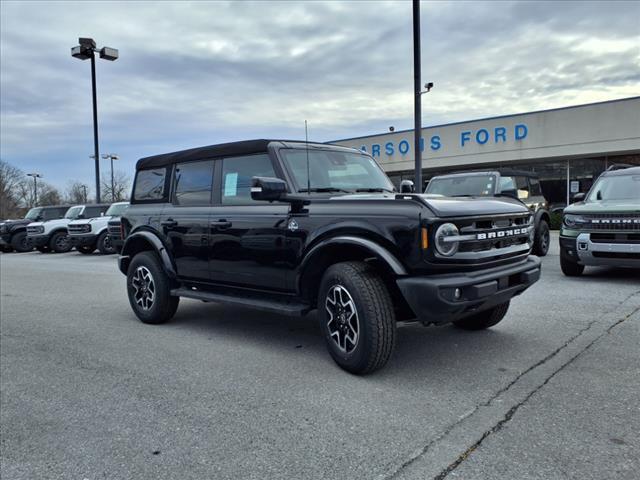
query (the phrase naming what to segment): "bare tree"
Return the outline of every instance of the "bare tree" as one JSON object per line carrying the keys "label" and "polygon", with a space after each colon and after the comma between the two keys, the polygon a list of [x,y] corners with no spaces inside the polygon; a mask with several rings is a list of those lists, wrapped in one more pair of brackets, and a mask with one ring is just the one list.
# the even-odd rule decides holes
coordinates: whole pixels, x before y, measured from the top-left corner
{"label": "bare tree", "polygon": [[84,204],[88,202],[89,187],[85,184],[79,181],[75,180],[76,181],[70,181],[65,192],[65,201],[71,204]]}
{"label": "bare tree", "polygon": [[37,184],[37,205],[36,204],[36,198],[34,195],[34,182],[25,177],[25,180],[18,185],[17,190],[21,205],[27,209],[32,207],[39,206],[57,205],[62,203],[62,197],[59,191],[53,186],[43,181],[39,181]]}
{"label": "bare tree", "polygon": [[24,173],[19,169],[0,159],[0,219],[12,218],[20,216],[24,209],[21,202],[22,185],[27,179]]}
{"label": "bare tree", "polygon": [[113,194],[111,187],[111,180],[110,176],[105,176],[102,180],[102,198],[107,201],[111,201],[115,202],[128,200],[130,196],[130,179],[129,175],[121,171],[114,171],[114,183]]}

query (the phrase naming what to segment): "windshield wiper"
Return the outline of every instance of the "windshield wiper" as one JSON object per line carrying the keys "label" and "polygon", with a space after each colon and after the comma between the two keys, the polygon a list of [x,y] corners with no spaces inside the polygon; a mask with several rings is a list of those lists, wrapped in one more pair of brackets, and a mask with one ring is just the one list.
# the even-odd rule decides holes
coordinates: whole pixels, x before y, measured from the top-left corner
{"label": "windshield wiper", "polygon": [[371,188],[359,188],[354,191],[357,192],[386,192],[393,193],[395,192],[391,189],[380,187],[373,187]]}
{"label": "windshield wiper", "polygon": [[342,189],[341,188],[327,187],[313,187],[310,189],[305,188],[303,189],[299,189],[298,192],[309,192],[320,193],[337,192],[352,193],[348,190]]}

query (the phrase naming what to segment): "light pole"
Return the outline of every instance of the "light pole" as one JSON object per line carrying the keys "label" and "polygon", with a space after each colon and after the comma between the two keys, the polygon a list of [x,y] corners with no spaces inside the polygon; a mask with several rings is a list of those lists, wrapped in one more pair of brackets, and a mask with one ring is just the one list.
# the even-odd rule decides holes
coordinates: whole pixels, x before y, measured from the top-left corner
{"label": "light pole", "polygon": [[95,70],[95,52],[99,52],[100,58],[111,61],[115,61],[118,57],[118,50],[110,47],[104,47],[101,49],[96,49],[96,42],[90,38],[79,38],[79,45],[71,48],[71,55],[75,58],[82,60],[91,59],[91,65],[92,94],[93,108],[94,151],[96,184],[96,203],[100,203],[100,183],[99,160],[98,134],[97,111],[96,77]]}
{"label": "light pole", "polygon": [[37,206],[38,202],[37,201],[37,178],[42,178],[42,175],[34,172],[35,173],[28,173],[25,175],[33,177],[34,183],[34,206]]}
{"label": "light pole", "polygon": [[115,154],[103,154],[102,157],[104,159],[110,159],[111,163],[111,192],[112,202],[115,202],[114,178],[113,161],[119,159],[119,156]]}
{"label": "light pole", "polygon": [[422,129],[421,120],[421,49],[420,26],[420,0],[413,0],[413,41],[414,63],[414,140],[415,162],[415,185],[419,193],[422,193],[422,154],[420,146]]}
{"label": "light pole", "polygon": [[87,204],[87,186],[83,184],[82,183],[82,187],[84,192],[84,201],[83,203]]}

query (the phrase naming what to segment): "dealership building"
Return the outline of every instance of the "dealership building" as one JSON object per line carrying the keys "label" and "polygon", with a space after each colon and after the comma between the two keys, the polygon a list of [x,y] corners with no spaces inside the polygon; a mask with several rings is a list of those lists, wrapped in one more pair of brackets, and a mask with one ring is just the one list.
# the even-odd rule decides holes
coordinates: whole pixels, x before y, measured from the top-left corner
{"label": "dealership building", "polygon": [[[470,170],[511,169],[535,172],[540,178],[544,194],[551,204],[565,204],[568,196],[587,191],[600,173],[614,163],[640,165],[640,96],[617,100],[439,125],[423,128],[421,142],[424,180],[441,173]],[[414,179],[414,129],[332,141],[331,143],[362,149],[374,156],[397,186],[402,179]]]}

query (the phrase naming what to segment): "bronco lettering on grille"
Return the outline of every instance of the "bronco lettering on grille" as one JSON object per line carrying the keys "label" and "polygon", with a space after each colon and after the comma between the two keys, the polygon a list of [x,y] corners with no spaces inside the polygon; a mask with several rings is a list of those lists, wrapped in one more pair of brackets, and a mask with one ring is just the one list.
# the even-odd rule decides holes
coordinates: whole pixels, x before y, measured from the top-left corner
{"label": "bronco lettering on grille", "polygon": [[495,231],[484,233],[479,233],[475,236],[477,240],[484,240],[500,238],[509,237],[520,235],[528,233],[528,228],[517,228],[505,230]]}

